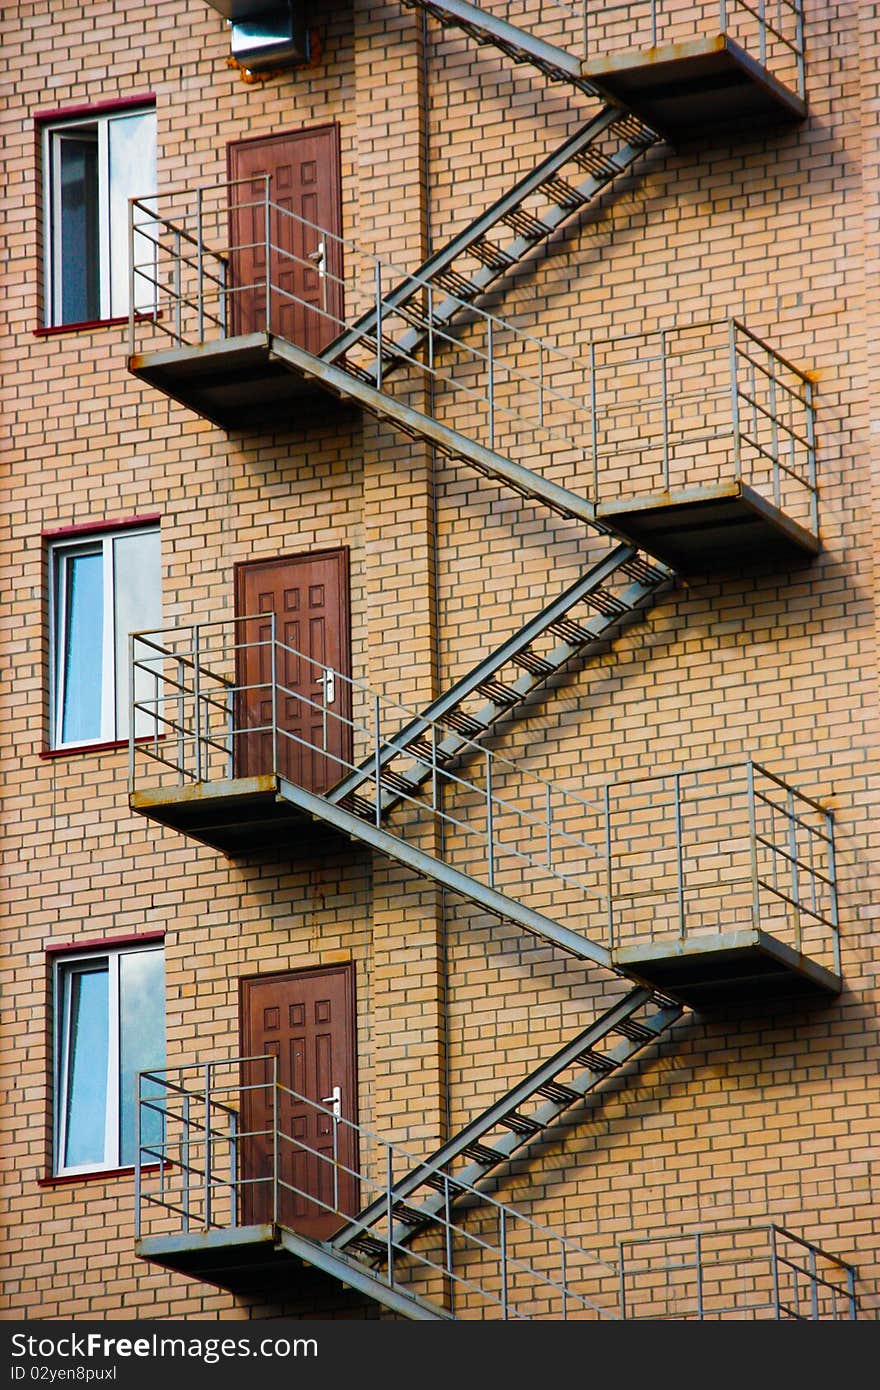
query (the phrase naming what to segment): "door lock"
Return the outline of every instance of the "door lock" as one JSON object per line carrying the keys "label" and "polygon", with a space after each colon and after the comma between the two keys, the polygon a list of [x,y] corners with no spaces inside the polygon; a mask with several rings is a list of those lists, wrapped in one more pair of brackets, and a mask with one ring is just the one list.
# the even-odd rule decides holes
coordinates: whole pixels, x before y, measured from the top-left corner
{"label": "door lock", "polygon": [[323,1097],[321,1104],[331,1107],[334,1118],[341,1119],[341,1087],[338,1085],[334,1085],[331,1095]]}

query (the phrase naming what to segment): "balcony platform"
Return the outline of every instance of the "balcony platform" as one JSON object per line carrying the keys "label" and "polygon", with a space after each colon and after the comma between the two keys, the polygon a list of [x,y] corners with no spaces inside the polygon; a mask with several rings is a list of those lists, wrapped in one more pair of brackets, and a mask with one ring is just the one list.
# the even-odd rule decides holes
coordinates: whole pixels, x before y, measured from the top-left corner
{"label": "balcony platform", "polygon": [[656,939],[644,945],[621,947],[612,952],[612,963],[629,976],[663,992],[697,1010],[762,1000],[833,997],[841,992],[841,978],[765,932],[752,928],[714,934],[701,934],[682,940],[676,938]]}
{"label": "balcony platform", "polygon": [[322,846],[338,847],[349,840],[323,823],[317,824],[289,801],[279,796],[279,779],[275,774],[145,790],[132,793],[129,802],[131,810],[228,855],[255,853],[284,846],[293,849],[301,847],[313,854]]}
{"label": "balcony platform", "polygon": [[312,380],[290,371],[272,352],[272,335],[255,333],[190,346],[131,355],[127,367],[132,374],[219,427],[228,430],[297,427],[325,422],[330,408],[336,417],[342,408],[358,413],[350,403],[330,405],[327,391]]}
{"label": "balcony platform", "polygon": [[809,563],[821,550],[820,540],[743,482],[729,482],[599,504],[598,516],[621,534],[684,575],[767,565],[780,569]]}
{"label": "balcony platform", "polygon": [[673,140],[691,135],[706,136],[717,123],[753,121],[762,124],[800,121],[806,116],[806,103],[728,36],[723,33],[644,50],[633,49],[590,60],[582,64],[583,75],[662,134]]}

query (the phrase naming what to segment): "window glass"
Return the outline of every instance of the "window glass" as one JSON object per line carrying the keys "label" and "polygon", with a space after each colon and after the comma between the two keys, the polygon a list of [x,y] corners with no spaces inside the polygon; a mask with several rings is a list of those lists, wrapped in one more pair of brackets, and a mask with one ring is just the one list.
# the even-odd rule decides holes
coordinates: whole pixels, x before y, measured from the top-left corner
{"label": "window glass", "polygon": [[[165,1067],[165,1019],[164,952],[160,947],[151,946],[92,953],[58,962],[56,978],[56,1162],[60,1173],[134,1165],[136,1161],[136,1089],[138,1072]],[[154,1143],[162,1139],[161,1118],[146,1113],[141,1142]]]}
{"label": "window glass", "polygon": [[64,135],[58,142],[60,194],[60,245],[56,250],[56,267],[61,276],[61,323],[70,323],[97,319],[100,315],[100,299],[98,237],[98,131],[86,129]]}
{"label": "window glass", "polygon": [[66,1052],[65,1138],[63,1166],[69,1168],[92,1164],[98,1166],[104,1163],[107,1089],[109,1021],[107,966],[98,964],[93,968],[78,968],[68,973],[65,1012],[67,1023]]}
{"label": "window glass", "polygon": [[[158,528],[131,528],[102,536],[91,543],[55,543],[51,549],[53,609],[51,627],[52,714],[51,727],[54,748],[115,741],[128,736],[129,714],[129,632],[161,627],[160,541]],[[155,696],[155,678],[145,671],[138,677],[137,698],[147,701]],[[148,712],[140,714],[138,733],[155,733],[155,721]]]}
{"label": "window glass", "polygon": [[[155,113],[149,112],[118,117],[109,122],[109,232],[110,316],[126,315],[129,305],[129,199],[133,197],[148,199],[156,190],[156,132]],[[149,252],[149,245],[141,237],[135,247],[135,263],[142,264]]]}
{"label": "window glass", "polygon": [[61,569],[63,588],[61,615],[64,626],[62,685],[63,713],[61,739],[66,743],[101,739],[102,656],[103,642],[103,560],[101,550],[67,554]]}
{"label": "window glass", "polygon": [[[114,615],[116,682],[116,716],[117,738],[128,734],[130,708],[129,703],[129,636],[131,632],[159,628],[161,624],[161,603],[158,580],[160,572],[160,543],[158,531],[134,531],[118,535],[113,542],[113,564],[115,611]],[[136,698],[145,702],[155,698],[156,681],[148,672],[139,671],[136,683]],[[141,710],[138,715],[136,734],[154,733],[155,722]]]}
{"label": "window glass", "polygon": [[[164,961],[162,951],[129,952],[120,957],[119,1007],[120,1023],[120,1100],[119,1123],[120,1162],[124,1165],[136,1163],[136,1103],[137,1073],[143,1070],[163,1068],[165,1063],[165,1016]],[[141,1137],[143,1145],[161,1140],[160,1116],[151,1111],[144,1111]]]}

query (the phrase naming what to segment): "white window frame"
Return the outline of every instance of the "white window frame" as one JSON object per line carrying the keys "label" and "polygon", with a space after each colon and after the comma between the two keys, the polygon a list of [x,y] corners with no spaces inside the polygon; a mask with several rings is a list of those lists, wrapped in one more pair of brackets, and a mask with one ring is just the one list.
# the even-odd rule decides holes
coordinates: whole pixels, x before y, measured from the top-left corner
{"label": "white window frame", "polygon": [[[69,749],[123,741],[129,733],[129,717],[122,726],[117,718],[117,649],[114,541],[122,536],[134,534],[161,534],[158,524],[145,524],[68,537],[51,542],[49,548],[49,690],[50,732],[49,745],[52,750]],[[67,600],[66,565],[71,556],[99,552],[102,556],[102,644],[101,729],[96,736],[74,741],[63,739],[65,700],[64,657],[67,633]],[[161,604],[161,573],[160,569],[158,599]]]}
{"label": "white window frame", "polygon": [[[55,1176],[70,1176],[107,1170],[115,1170],[121,1167],[119,1124],[120,1117],[119,1098],[121,1035],[119,1000],[119,962],[124,955],[152,951],[164,952],[164,941],[154,941],[115,947],[110,945],[81,952],[66,952],[55,959],[53,967],[53,994],[55,1029],[53,1057],[54,1084],[53,1091],[53,1171]],[[74,973],[73,967],[95,961],[106,961],[108,973],[108,1035],[107,1090],[104,1123],[104,1156],[102,1161],[92,1160],[82,1165],[64,1166],[62,1159],[66,1149],[68,1113],[66,1100],[70,1065],[70,1038],[71,988],[63,989],[63,981]]]}
{"label": "white window frame", "polygon": [[[101,322],[128,314],[128,306],[122,315],[112,315],[109,131],[112,121],[151,114],[155,121],[155,104],[145,103],[110,111],[87,114],[45,123],[42,132],[43,204],[44,214],[44,319],[46,327],[66,327],[62,309],[62,265],[60,161],[54,157],[59,135],[80,130],[96,130],[98,159],[98,262],[99,312],[96,320],[81,320],[77,322]],[[144,198],[155,194],[156,189],[143,189]]]}

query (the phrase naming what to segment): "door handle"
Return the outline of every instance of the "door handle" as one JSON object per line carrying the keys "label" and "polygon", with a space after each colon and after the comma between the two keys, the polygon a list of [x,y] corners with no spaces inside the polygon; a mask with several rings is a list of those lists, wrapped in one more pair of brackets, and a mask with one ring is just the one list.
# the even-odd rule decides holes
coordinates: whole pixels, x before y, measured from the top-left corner
{"label": "door handle", "polygon": [[342,1101],[340,1085],[334,1085],[331,1095],[323,1097],[321,1103],[331,1107],[334,1116],[337,1120],[341,1118],[341,1107]]}
{"label": "door handle", "polygon": [[325,244],[322,239],[315,250],[308,254],[308,259],[316,265],[319,278],[323,279],[325,275]]}
{"label": "door handle", "polygon": [[329,669],[317,677],[317,683],[322,686],[324,698],[324,704],[328,706],[335,703],[335,673]]}

